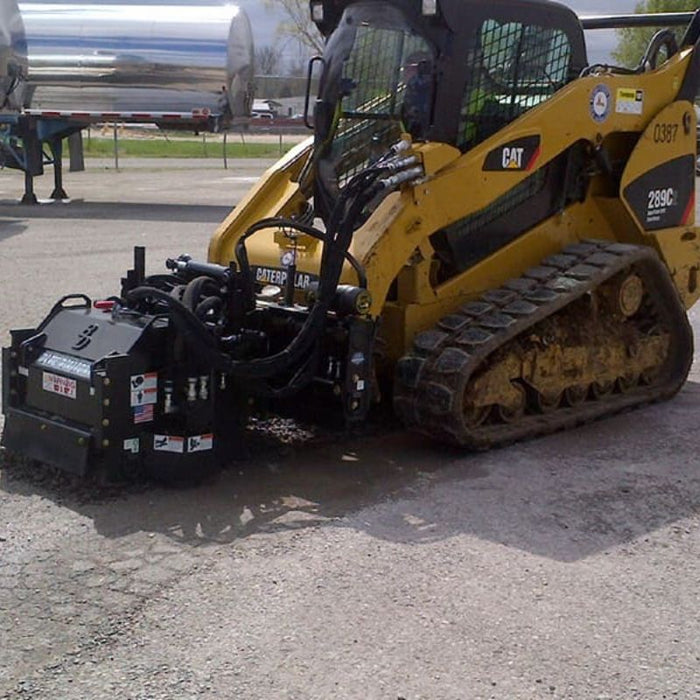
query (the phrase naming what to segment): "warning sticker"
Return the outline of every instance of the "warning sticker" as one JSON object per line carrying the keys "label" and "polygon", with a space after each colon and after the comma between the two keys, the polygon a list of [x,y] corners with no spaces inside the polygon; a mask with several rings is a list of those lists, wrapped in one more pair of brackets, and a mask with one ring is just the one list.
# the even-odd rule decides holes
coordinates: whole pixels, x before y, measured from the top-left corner
{"label": "warning sticker", "polygon": [[133,454],[138,454],[140,450],[140,443],[139,438],[129,438],[123,440],[123,447],[124,451],[130,452]]}
{"label": "warning sticker", "polygon": [[134,375],[130,376],[131,400],[130,404],[132,407],[153,404],[157,403],[157,390],[158,376],[156,372],[146,373],[147,374]]}
{"label": "warning sticker", "polygon": [[644,91],[630,88],[618,88],[616,95],[616,113],[624,114],[639,115],[643,114]]}
{"label": "warning sticker", "polygon": [[76,399],[77,391],[77,380],[47,372],[42,372],[42,386],[45,391],[52,392],[71,399]]}
{"label": "warning sticker", "polygon": [[158,376],[157,372],[144,373],[146,374],[132,375],[130,378],[130,382],[132,391],[140,389],[146,389],[157,388],[157,380]]}
{"label": "warning sticker", "polygon": [[157,389],[148,389],[145,389],[131,392],[131,406],[134,407],[157,403]]}
{"label": "warning sticker", "polygon": [[154,434],[153,447],[154,451],[161,451],[179,453],[184,453],[184,445],[185,441],[183,437],[177,436],[162,435]]}
{"label": "warning sticker", "polygon": [[203,434],[205,435],[191,436],[187,437],[187,452],[191,453],[210,450],[213,448],[213,434]]}

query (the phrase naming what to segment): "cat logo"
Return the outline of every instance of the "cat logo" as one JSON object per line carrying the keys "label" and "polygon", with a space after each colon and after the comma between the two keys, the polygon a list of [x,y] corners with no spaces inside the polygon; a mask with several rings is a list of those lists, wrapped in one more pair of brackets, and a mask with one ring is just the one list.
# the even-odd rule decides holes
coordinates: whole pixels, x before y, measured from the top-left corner
{"label": "cat logo", "polygon": [[541,140],[539,135],[532,135],[511,141],[491,151],[486,157],[483,168],[484,171],[502,172],[531,171],[534,167],[541,153]]}
{"label": "cat logo", "polygon": [[524,148],[513,147],[513,148],[507,146],[503,148],[502,163],[504,169],[521,170],[523,166],[523,156],[525,152]]}

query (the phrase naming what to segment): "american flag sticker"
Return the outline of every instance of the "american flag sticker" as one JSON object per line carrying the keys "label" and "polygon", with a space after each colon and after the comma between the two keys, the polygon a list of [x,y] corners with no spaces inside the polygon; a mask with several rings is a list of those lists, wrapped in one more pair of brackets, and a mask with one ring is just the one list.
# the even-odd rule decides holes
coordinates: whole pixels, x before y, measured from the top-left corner
{"label": "american flag sticker", "polygon": [[149,422],[153,421],[154,417],[154,406],[155,405],[151,404],[144,405],[133,407],[133,421],[135,424]]}

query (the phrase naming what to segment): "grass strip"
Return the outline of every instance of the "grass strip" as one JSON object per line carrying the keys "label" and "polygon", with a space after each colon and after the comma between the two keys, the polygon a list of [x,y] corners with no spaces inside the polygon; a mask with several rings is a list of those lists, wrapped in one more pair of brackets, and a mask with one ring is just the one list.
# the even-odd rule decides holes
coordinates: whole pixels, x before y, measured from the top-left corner
{"label": "grass strip", "polygon": [[[119,138],[118,143],[118,153],[120,157],[195,158],[213,158],[222,159],[224,155],[223,142],[207,142],[191,140],[127,139]],[[288,151],[295,144],[263,143],[242,143],[229,141],[226,145],[226,158],[255,158],[278,157]],[[114,157],[114,143],[111,139],[84,139],[84,156],[89,157]]]}

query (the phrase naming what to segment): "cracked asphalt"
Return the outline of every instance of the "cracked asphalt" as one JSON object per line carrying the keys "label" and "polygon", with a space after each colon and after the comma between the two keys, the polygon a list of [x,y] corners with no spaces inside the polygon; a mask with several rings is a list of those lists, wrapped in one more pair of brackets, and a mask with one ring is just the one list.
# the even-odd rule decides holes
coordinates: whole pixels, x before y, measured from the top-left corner
{"label": "cracked asphalt", "polygon": [[[0,457],[0,698],[55,700],[268,699],[511,700],[700,699],[700,478],[699,469],[700,367],[697,356],[690,380],[677,398],[571,431],[488,453],[465,455],[393,430],[293,445],[264,441],[252,458],[233,461],[223,473],[196,488],[170,489],[146,483],[123,486],[91,483]],[[35,325],[59,295],[70,292],[112,294],[130,263],[132,245],[146,245],[149,271],[157,271],[166,257],[185,252],[204,259],[210,233],[268,162],[238,161],[227,171],[211,161],[122,161],[121,171],[93,161],[86,172],[65,174],[71,204],[21,207],[22,178],[15,173],[0,173],[0,277],[4,294],[0,313],[5,345],[9,328]],[[48,176],[36,182],[38,194],[51,189]],[[699,307],[690,312],[696,335],[700,329]]]}

